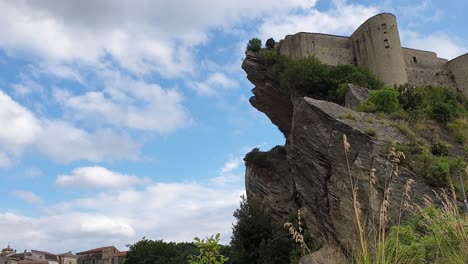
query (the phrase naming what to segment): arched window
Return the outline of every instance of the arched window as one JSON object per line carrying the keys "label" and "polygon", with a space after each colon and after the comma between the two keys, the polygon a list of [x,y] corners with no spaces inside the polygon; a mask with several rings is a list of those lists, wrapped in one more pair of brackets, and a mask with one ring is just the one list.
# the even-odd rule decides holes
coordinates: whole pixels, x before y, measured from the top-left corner
{"label": "arched window", "polygon": [[91,264],[96,264],[96,258],[94,257],[93,256]]}
{"label": "arched window", "polygon": [[82,259],[81,262],[81,264],[86,264],[86,259]]}

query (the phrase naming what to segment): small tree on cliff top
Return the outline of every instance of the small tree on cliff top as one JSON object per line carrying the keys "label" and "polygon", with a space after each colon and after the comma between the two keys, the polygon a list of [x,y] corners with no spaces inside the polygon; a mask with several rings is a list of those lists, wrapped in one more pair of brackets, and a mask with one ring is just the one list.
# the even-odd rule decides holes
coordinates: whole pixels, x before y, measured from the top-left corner
{"label": "small tree on cliff top", "polygon": [[246,52],[247,51],[257,52],[260,51],[262,45],[262,41],[258,38],[252,38],[248,43],[246,48]]}
{"label": "small tree on cliff top", "polygon": [[266,48],[270,49],[274,49],[275,45],[275,40],[273,38],[269,38],[266,42],[265,44]]}

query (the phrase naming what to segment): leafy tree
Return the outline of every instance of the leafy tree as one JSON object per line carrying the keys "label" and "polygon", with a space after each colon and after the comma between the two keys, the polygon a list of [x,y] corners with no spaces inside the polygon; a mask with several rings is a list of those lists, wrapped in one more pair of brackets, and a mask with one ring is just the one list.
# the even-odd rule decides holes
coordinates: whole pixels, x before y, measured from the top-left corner
{"label": "leafy tree", "polygon": [[172,242],[168,243],[161,240],[150,240],[143,238],[142,240],[132,245],[126,245],[129,247],[129,251],[127,255],[125,263],[128,264],[175,264],[186,263],[189,259],[189,258],[197,253],[197,249],[195,245],[191,243],[181,243],[177,244]]}
{"label": "leafy tree", "polygon": [[265,46],[266,46],[267,49],[274,49],[275,47],[275,40],[273,38],[269,38],[266,42]]}
{"label": "leafy tree", "polygon": [[295,246],[285,229],[281,226],[275,224],[270,214],[257,202],[253,201],[249,201],[243,196],[239,208],[233,213],[238,222],[233,226],[233,234],[231,242],[231,250],[232,248],[231,261],[234,264],[275,264],[290,263],[291,252]]}
{"label": "leafy tree", "polygon": [[246,52],[247,51],[257,52],[260,51],[262,44],[261,40],[257,38],[252,38],[248,43],[246,48]]}
{"label": "leafy tree", "polygon": [[219,243],[220,237],[220,233],[217,234],[205,239],[201,239],[197,237],[194,238],[195,242],[194,244],[200,249],[200,254],[196,257],[189,261],[190,264],[223,264],[230,259],[220,254],[221,246]]}

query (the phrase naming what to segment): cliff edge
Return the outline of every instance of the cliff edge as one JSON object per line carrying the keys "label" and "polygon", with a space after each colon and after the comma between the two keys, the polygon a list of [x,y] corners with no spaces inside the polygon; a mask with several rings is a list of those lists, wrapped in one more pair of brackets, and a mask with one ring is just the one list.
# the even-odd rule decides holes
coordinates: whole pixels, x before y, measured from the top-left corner
{"label": "cliff edge", "polygon": [[[395,177],[390,180],[395,164],[388,160],[388,150],[392,141],[409,142],[407,137],[372,114],[360,113],[334,103],[306,97],[293,98],[282,90],[256,53],[248,52],[242,67],[247,72],[247,77],[255,86],[250,102],[257,109],[266,114],[285,136],[286,142],[283,151],[275,150],[264,153],[268,162],[266,167],[247,163],[245,179],[248,198],[260,199],[269,208],[277,221],[284,223],[290,214],[294,214],[301,209],[311,236],[321,241],[324,246],[316,255],[327,254],[329,263],[341,263],[343,258],[358,240],[351,184],[348,168],[348,161],[352,180],[356,184],[360,208],[368,231],[377,227],[386,182],[390,182],[391,193],[389,201],[391,205],[401,205],[404,186],[408,179],[414,179],[412,194],[412,203],[423,204],[423,194],[432,194],[432,189],[419,179],[410,171],[401,167],[399,177]],[[399,206],[389,206],[389,226],[397,221]],[[350,145],[349,152],[345,153],[343,137],[345,134]],[[371,171],[376,171],[374,183],[371,175]],[[322,263],[317,261],[309,263]]]}

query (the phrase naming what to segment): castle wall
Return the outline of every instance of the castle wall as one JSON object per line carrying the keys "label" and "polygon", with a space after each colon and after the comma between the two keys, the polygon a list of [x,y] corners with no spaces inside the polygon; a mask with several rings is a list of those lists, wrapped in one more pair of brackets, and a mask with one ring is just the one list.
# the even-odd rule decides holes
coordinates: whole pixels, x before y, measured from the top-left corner
{"label": "castle wall", "polygon": [[436,53],[432,52],[412,49],[407,48],[403,48],[403,54],[409,83],[418,86],[425,85],[444,86],[454,88],[456,87],[451,71],[448,69],[447,64],[448,60],[437,57]]}
{"label": "castle wall", "polygon": [[294,35],[288,35],[283,41],[280,51],[280,53],[294,59],[298,59],[308,57],[313,55],[322,62],[329,65],[350,64],[354,64],[354,55],[351,49],[349,38],[345,37],[331,35],[311,33],[298,33]]}
{"label": "castle wall", "polygon": [[448,68],[451,70],[454,76],[454,79],[458,89],[465,95],[468,96],[468,54],[464,54],[464,55],[458,57],[452,60],[447,63]]}
{"label": "castle wall", "polygon": [[394,15],[387,13],[383,13],[370,18],[357,29],[350,37],[356,59],[357,65],[366,66],[383,81],[385,85],[403,84],[408,82],[399,35],[396,19]]}

